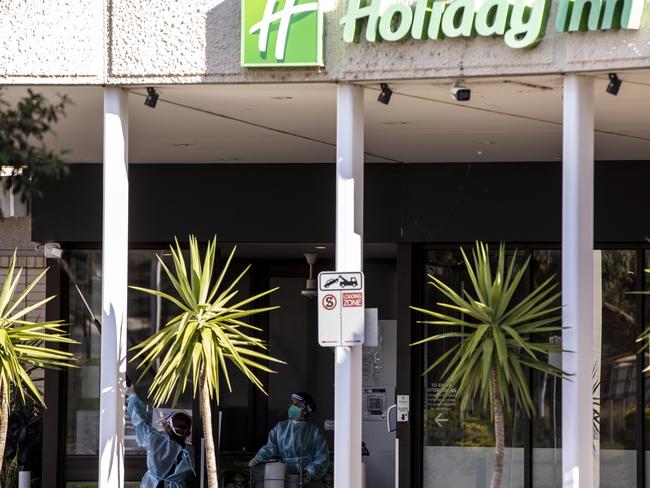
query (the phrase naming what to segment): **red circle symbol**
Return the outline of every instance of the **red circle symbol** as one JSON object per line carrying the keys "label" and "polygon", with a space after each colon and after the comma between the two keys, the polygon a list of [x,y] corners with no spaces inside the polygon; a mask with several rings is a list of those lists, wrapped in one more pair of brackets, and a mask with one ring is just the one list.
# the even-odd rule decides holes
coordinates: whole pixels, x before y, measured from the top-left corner
{"label": "red circle symbol", "polygon": [[336,307],[337,303],[337,301],[336,297],[332,294],[328,294],[323,297],[322,304],[324,309],[327,310],[332,310]]}

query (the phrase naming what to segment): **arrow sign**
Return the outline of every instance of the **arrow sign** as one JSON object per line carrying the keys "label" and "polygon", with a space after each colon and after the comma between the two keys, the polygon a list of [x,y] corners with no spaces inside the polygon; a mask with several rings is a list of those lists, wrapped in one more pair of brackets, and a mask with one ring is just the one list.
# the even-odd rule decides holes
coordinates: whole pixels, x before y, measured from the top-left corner
{"label": "arrow sign", "polygon": [[448,419],[444,418],[441,418],[442,413],[439,413],[434,420],[438,426],[442,428],[443,427],[442,422],[448,422]]}

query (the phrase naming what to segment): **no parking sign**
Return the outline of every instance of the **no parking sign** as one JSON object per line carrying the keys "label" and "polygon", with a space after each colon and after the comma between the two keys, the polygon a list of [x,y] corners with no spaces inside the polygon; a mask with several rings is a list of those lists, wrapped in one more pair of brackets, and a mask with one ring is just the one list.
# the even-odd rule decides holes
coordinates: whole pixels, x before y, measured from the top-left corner
{"label": "no parking sign", "polygon": [[319,335],[319,342],[321,346],[329,347],[342,346],[358,346],[364,343],[364,317],[365,313],[364,276],[362,272],[321,272],[318,277]]}

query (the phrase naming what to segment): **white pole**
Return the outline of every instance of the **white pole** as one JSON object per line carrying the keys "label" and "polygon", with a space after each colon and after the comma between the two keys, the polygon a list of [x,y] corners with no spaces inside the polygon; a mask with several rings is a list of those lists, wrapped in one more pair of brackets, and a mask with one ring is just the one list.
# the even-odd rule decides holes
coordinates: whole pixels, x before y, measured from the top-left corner
{"label": "white pole", "polygon": [[102,319],[101,350],[99,462],[98,488],[122,488],[124,484],[124,385],[126,362],[128,234],[128,94],[120,88],[105,88],[104,92],[103,189]]}
{"label": "white pole", "polygon": [[[339,83],[337,95],[337,161],[336,165],[337,181],[336,216],[336,271],[362,271],[363,219],[363,180],[364,146],[363,87]],[[361,488],[362,396],[362,347],[336,347],[335,382],[335,427],[334,468],[335,488]]]}
{"label": "white pole", "polygon": [[563,488],[592,488],[593,466],[592,362],[593,348],[593,235],[594,203],[593,199],[594,143],[593,85],[592,78],[570,75],[564,79],[563,152],[562,291],[562,299],[564,306],[562,314],[563,329],[563,368],[572,377],[562,383],[562,442]]}

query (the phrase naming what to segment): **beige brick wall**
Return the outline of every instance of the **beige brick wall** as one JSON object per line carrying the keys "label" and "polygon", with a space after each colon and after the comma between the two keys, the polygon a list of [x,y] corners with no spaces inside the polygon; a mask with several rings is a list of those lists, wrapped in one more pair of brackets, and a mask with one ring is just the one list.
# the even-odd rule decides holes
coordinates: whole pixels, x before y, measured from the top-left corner
{"label": "beige brick wall", "polygon": [[[23,268],[15,296],[18,296],[26,287],[31,282],[39,276],[45,268],[45,259],[41,256],[18,256],[16,266],[19,268]],[[46,277],[44,277],[32,290],[26,298],[24,302],[24,306],[30,306],[46,298]],[[4,284],[7,277],[10,256],[0,256],[0,284]],[[43,306],[34,310],[27,315],[26,319],[32,321],[45,320],[45,307]]]}

